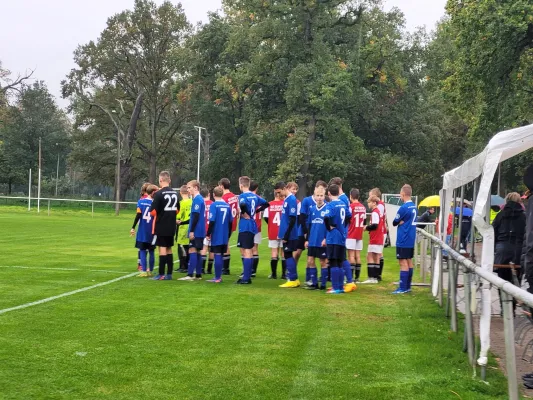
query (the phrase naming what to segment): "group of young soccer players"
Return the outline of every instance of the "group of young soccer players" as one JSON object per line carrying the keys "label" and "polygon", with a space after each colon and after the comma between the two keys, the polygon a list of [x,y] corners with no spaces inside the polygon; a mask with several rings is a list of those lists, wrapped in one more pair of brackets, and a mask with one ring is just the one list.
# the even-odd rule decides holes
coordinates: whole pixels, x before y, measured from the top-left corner
{"label": "group of young soccer players", "polygon": [[[213,202],[208,191],[201,189],[198,181],[192,181],[180,188],[181,202],[170,184],[170,175],[165,171],[159,175],[159,189],[154,185],[144,184],[131,234],[135,234],[135,226],[139,223],[136,240],[142,277],[152,277],[155,262],[154,247],[159,246],[159,270],[154,280],[171,280],[174,267],[172,248],[176,239],[178,243],[180,267],[177,271],[187,274],[177,280],[192,281],[201,280],[203,274],[211,274],[214,264],[214,277],[207,282],[221,283],[223,275],[230,275],[230,255],[228,243],[232,233],[238,229],[237,246],[241,249],[242,273],[236,284],[251,284],[259,261],[257,248],[261,241],[261,213],[268,226],[268,245],[271,250],[271,279],[277,279],[280,255],[282,260],[281,279],[288,280],[279,287],[286,288],[303,287],[310,290],[326,290],[327,281],[331,281],[330,294],[354,292],[361,273],[361,258],[364,231],[370,232],[367,259],[368,279],[362,283],[372,284],[380,282],[383,269],[383,248],[387,230],[385,207],[378,188],[372,190],[367,201],[371,213],[367,224],[367,209],[360,201],[359,189],[352,189],[348,197],[342,190],[342,178],[332,178],[329,183],[317,181],[313,194],[300,202],[295,198],[299,188],[295,182],[275,184],[273,201],[268,202],[257,194],[258,185],[246,176],[239,178],[240,196],[231,193],[229,179],[223,178],[213,190]],[[417,208],[411,201],[411,187],[405,184],[400,193],[404,202],[392,224],[398,227],[397,254],[401,269],[399,286],[394,294],[410,293],[413,267],[412,261],[416,236]],[[305,284],[300,283],[297,266],[302,254],[307,249]],[[317,262],[320,267],[320,278],[318,273]]]}

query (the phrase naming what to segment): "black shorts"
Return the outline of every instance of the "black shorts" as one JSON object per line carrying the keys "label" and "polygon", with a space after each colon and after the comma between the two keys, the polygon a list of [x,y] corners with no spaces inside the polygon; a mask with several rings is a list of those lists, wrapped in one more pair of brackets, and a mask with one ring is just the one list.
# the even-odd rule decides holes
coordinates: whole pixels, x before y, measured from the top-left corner
{"label": "black shorts", "polygon": [[135,248],[139,249],[140,250],[154,250],[155,248],[155,246],[151,243],[146,242],[142,242],[136,241]]}
{"label": "black shorts", "polygon": [[327,251],[326,247],[309,247],[308,250],[308,254],[307,252],[308,257],[312,257],[322,259],[326,259],[327,257]]}
{"label": "black shorts", "polygon": [[190,240],[189,247],[190,248],[194,248],[199,251],[200,251],[203,249],[204,245],[203,246],[204,238],[198,238],[196,237],[192,240]]}
{"label": "black shorts", "polygon": [[152,243],[154,245],[165,248],[172,248],[174,244],[174,236],[162,236],[154,235],[154,237]]}
{"label": "black shorts", "polygon": [[346,250],[345,246],[337,245],[332,245],[328,244],[327,247],[327,259],[332,260],[337,260],[344,261],[346,258]]}
{"label": "black shorts", "polygon": [[245,249],[253,249],[254,245],[254,240],[255,234],[251,232],[239,232],[238,236],[238,240],[237,247]]}
{"label": "black shorts", "polygon": [[299,240],[297,239],[293,240],[290,240],[286,242],[283,242],[283,248],[284,252],[293,252],[297,250],[298,250],[298,244]]}
{"label": "black shorts", "polygon": [[306,241],[304,236],[300,236],[298,237],[297,250],[305,250],[305,243]]}
{"label": "black shorts", "polygon": [[396,250],[396,257],[398,260],[405,259],[413,259],[414,255],[414,248],[405,248],[397,247]]}
{"label": "black shorts", "polygon": [[219,245],[215,246],[211,246],[210,251],[211,253],[218,254],[224,254],[227,252],[228,248],[228,246],[226,245]]}

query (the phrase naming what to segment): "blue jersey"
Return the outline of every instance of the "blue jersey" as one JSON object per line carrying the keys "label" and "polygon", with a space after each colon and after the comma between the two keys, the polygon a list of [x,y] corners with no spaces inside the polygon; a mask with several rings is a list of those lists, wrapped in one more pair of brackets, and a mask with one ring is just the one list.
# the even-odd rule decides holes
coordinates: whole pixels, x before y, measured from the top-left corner
{"label": "blue jersey", "polygon": [[339,196],[339,200],[343,202],[349,209],[350,206],[350,202],[348,196],[344,193],[343,193]]}
{"label": "blue jersey", "polygon": [[209,211],[209,223],[214,223],[214,229],[211,234],[211,246],[219,246],[228,244],[229,236],[229,227],[232,225],[233,219],[230,206],[224,201],[216,201],[211,204]]}
{"label": "blue jersey", "polygon": [[[193,198],[191,212],[191,220],[196,213],[197,223],[194,230],[194,234],[196,238],[205,238],[206,234],[206,224],[205,217],[206,219],[205,210],[205,202],[202,196],[198,194]],[[190,221],[188,232],[190,235],[192,225]]]}
{"label": "blue jersey", "polygon": [[350,206],[347,206],[343,201],[339,200],[334,200],[327,204],[326,208],[325,215],[329,219],[330,225],[334,225],[336,226],[327,232],[326,240],[328,245],[336,245],[345,246],[347,233],[346,218],[351,216]]}
{"label": "blue jersey", "polygon": [[[289,227],[289,222],[291,217],[297,218],[297,201],[296,197],[292,193],[284,200],[282,211],[278,237],[282,240],[286,235],[287,231]],[[288,240],[298,240],[298,225],[296,220],[288,236]]]}
{"label": "blue jersey", "polygon": [[315,204],[310,207],[307,220],[308,226],[308,247],[321,247],[324,239],[326,239],[326,235],[327,231],[324,223],[324,219],[326,211],[326,205],[325,203],[320,207]]}
{"label": "blue jersey", "polygon": [[[416,237],[416,229],[417,209],[415,205],[412,201],[408,201],[400,207],[393,223],[398,228],[397,233],[396,247],[405,248],[414,248]],[[398,225],[401,221],[405,222],[401,225]]]}
{"label": "blue jersey", "polygon": [[137,213],[141,213],[141,217],[136,237],[136,241],[141,242],[147,243],[151,243],[153,238],[152,230],[153,226],[153,217],[150,213],[150,208],[152,204],[152,198],[148,197],[140,199],[137,204]]}
{"label": "blue jersey", "polygon": [[[307,220],[307,216],[309,215],[310,209],[312,206],[316,205],[316,203],[313,197],[314,196],[309,196],[305,198],[304,198],[300,205],[300,214],[302,214],[306,216],[306,222]],[[299,223],[298,226],[298,235],[300,236],[304,236],[304,233],[303,228]]]}
{"label": "blue jersey", "polygon": [[251,192],[246,192],[239,195],[239,206],[245,205],[248,211],[249,219],[246,219],[241,217],[239,221],[239,232],[250,232],[254,234],[258,233],[257,224],[255,220],[256,209],[267,202],[264,199]]}

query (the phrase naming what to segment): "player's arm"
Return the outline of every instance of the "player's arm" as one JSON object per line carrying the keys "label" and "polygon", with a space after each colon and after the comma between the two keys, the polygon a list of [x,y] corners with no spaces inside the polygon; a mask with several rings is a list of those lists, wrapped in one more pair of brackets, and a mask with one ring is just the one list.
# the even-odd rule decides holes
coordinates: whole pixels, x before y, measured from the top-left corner
{"label": "player's arm", "polygon": [[289,239],[290,233],[294,227],[296,223],[296,215],[291,215],[287,218],[289,218],[288,227],[286,231],[283,239],[284,241],[288,241]]}
{"label": "player's arm", "polygon": [[240,208],[241,214],[245,219],[249,219],[250,217],[250,216],[247,204],[246,205],[244,198],[240,203]]}
{"label": "player's arm", "polygon": [[265,210],[263,214],[263,218],[264,220],[267,224],[268,226],[269,220],[269,208],[265,209]]}
{"label": "player's arm", "polygon": [[161,202],[161,196],[157,195],[159,194],[157,192],[156,195],[155,195],[149,210],[151,215],[155,217],[156,217],[161,207],[160,208]]}
{"label": "player's arm", "polygon": [[132,230],[136,230],[135,229],[138,223],[142,217],[142,213],[140,208],[138,206],[137,208],[137,212],[132,226]]}
{"label": "player's arm", "polygon": [[305,237],[308,233],[307,220],[308,218],[307,214],[301,213],[300,213],[298,217],[298,220],[299,224],[302,228],[302,233],[303,233]]}
{"label": "player's arm", "polygon": [[398,211],[394,220],[393,221],[393,226],[398,226],[403,220],[405,215],[406,209],[404,206],[401,206]]}
{"label": "player's arm", "polygon": [[324,222],[327,231],[329,231],[333,230],[336,226],[332,221],[331,211],[328,209],[326,209],[325,213]]}
{"label": "player's arm", "polygon": [[380,220],[380,216],[379,213],[372,212],[371,216],[371,220],[369,225],[367,225],[365,229],[368,231],[373,231],[378,229]]}
{"label": "player's arm", "polygon": [[270,204],[266,200],[261,197],[258,197],[258,205],[259,205],[256,209],[256,213],[262,212],[264,210],[268,208]]}
{"label": "player's arm", "polygon": [[214,220],[210,220],[208,226],[208,228],[206,236],[209,237],[211,236],[214,231],[216,225],[216,221]]}

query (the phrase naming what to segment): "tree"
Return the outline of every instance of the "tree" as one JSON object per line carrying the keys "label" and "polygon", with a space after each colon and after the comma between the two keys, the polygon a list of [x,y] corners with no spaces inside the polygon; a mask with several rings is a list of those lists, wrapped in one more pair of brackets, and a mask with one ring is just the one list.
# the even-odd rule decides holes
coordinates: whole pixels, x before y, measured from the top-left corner
{"label": "tree", "polygon": [[8,191],[11,192],[12,184],[25,181],[30,168],[35,172],[38,167],[38,157],[39,139],[41,139],[42,151],[42,176],[55,176],[56,172],[58,154],[64,171],[65,163],[70,146],[70,125],[66,117],[58,108],[43,82],[37,82],[30,86],[22,85],[16,95],[14,105],[8,107],[6,124],[0,128],[2,139],[0,150],[0,174],[2,181],[8,185]]}
{"label": "tree", "polygon": [[[187,117],[187,109],[172,98],[172,86],[183,70],[183,41],[190,28],[180,4],[176,6],[167,1],[158,7],[153,1],[136,0],[133,11],[124,11],[110,18],[106,27],[97,41],[79,47],[74,54],[78,68],[72,70],[67,80],[63,82],[63,93],[65,97],[73,96],[81,100],[89,107],[96,107],[111,121],[117,134],[117,172],[116,176],[117,198],[122,198],[126,186],[119,183],[121,178],[130,183],[133,158],[136,146],[140,149],[149,164],[149,179],[155,183],[158,160],[166,156]],[[118,175],[119,170],[125,172]]]}

